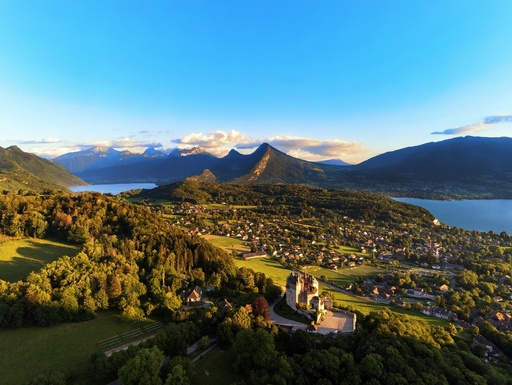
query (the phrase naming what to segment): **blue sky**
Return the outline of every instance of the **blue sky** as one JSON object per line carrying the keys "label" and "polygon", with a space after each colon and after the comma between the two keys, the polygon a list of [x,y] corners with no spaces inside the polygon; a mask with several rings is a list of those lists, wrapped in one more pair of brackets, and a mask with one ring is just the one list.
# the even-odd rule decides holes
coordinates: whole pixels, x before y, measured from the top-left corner
{"label": "blue sky", "polygon": [[30,1],[0,0],[0,146],[17,145],[26,151],[49,157],[97,145],[106,145],[138,152],[149,146],[166,149],[199,145],[220,156],[232,148],[248,153],[264,141],[292,155],[311,160],[339,158],[353,164],[386,151],[464,135],[509,136],[512,128],[512,22],[512,2],[500,0],[476,1],[352,1],[286,1],[282,0],[234,1]]}

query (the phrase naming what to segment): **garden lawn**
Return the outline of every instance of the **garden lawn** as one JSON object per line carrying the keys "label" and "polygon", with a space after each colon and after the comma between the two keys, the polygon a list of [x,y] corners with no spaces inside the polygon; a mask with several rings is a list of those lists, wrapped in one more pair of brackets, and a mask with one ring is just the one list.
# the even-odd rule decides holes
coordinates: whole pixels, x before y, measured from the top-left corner
{"label": "garden lawn", "polygon": [[234,356],[231,350],[226,351],[218,348],[211,351],[196,362],[195,364],[197,371],[200,385],[228,385],[240,380],[239,376],[234,373],[233,368]]}
{"label": "garden lawn", "polygon": [[25,277],[33,271],[38,271],[47,264],[65,255],[72,256],[76,255],[80,251],[78,247],[48,240],[28,238],[20,239],[2,237],[0,241],[0,279],[11,282],[15,282]]}
{"label": "garden lawn", "polygon": [[123,322],[117,314],[109,311],[98,314],[97,318],[92,320],[78,323],[68,323],[50,327],[34,327],[15,329],[0,329],[0,336],[0,383],[4,385],[18,385],[26,382],[41,373],[57,370],[71,374],[76,377],[73,384],[82,384],[93,353],[99,352],[98,343],[106,339],[153,322],[154,321],[132,324]]}

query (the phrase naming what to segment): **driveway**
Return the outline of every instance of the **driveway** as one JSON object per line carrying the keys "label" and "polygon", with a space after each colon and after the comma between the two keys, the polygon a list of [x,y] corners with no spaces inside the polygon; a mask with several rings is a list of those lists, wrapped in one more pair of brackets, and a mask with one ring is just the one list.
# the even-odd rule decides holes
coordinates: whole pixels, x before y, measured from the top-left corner
{"label": "driveway", "polygon": [[281,297],[277,299],[277,300],[270,304],[269,308],[270,316],[272,322],[279,325],[290,326],[294,328],[295,329],[306,329],[307,325],[303,323],[283,317],[274,312],[274,306],[282,299],[282,295]]}

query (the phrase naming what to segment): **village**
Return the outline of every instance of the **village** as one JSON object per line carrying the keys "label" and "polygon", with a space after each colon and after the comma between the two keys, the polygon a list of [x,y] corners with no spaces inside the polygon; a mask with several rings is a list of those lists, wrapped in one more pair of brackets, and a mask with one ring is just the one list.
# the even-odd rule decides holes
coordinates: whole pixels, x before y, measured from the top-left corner
{"label": "village", "polygon": [[[386,228],[362,221],[357,222],[345,217],[325,215],[321,218],[309,217],[291,217],[226,205],[222,207],[213,207],[185,204],[174,206],[172,212],[177,224],[191,234],[223,236],[243,245],[251,250],[242,254],[242,258],[272,257],[288,268],[305,271],[316,268],[327,269],[333,271],[350,271],[358,266],[367,265],[378,267],[382,272],[370,277],[355,276],[353,282],[337,288],[346,293],[370,300],[409,309],[430,316],[448,320],[463,328],[472,328],[485,320],[501,331],[512,330],[512,280],[509,274],[499,274],[499,269],[494,266],[495,284],[479,284],[475,273],[466,269],[466,255],[475,256],[475,249],[501,253],[502,259],[493,258],[493,262],[506,263],[511,254],[503,253],[511,238],[506,234],[469,232],[446,228],[437,222],[428,230],[414,224],[404,224],[399,228]],[[498,350],[490,341],[486,346],[488,351],[494,352]],[[330,279],[322,275],[317,279],[328,284]],[[350,247],[355,251],[346,253],[341,245]],[[474,284],[478,288],[468,291],[468,284]]]}

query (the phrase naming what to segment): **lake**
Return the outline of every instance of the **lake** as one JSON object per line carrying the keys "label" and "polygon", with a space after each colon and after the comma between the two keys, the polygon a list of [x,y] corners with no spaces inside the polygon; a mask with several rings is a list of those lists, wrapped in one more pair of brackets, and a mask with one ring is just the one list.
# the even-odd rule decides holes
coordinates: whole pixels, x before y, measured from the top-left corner
{"label": "lake", "polygon": [[76,192],[80,192],[91,191],[95,192],[117,194],[125,191],[137,189],[151,189],[157,187],[157,185],[153,183],[127,183],[125,184],[103,184],[83,186],[75,186],[70,188],[71,191]]}
{"label": "lake", "polygon": [[445,201],[431,200],[412,198],[392,198],[398,201],[408,203],[425,208],[435,216],[440,221],[447,225],[457,227],[468,230],[474,230],[486,232],[491,231],[497,233],[506,232],[512,235],[512,200],[460,200]]}

